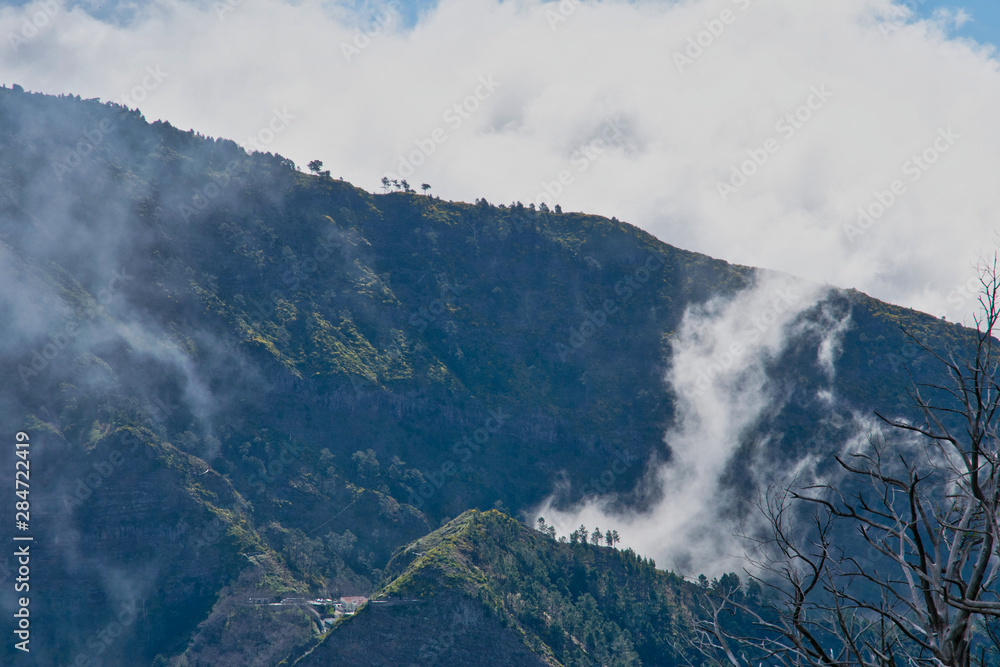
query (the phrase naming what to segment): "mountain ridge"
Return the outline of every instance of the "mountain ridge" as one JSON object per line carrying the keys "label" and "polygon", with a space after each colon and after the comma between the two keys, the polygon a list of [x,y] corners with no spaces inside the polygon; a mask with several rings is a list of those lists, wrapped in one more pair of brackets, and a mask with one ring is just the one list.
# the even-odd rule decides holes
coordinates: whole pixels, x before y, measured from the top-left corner
{"label": "mountain ridge", "polygon": [[[565,509],[598,493],[633,515],[654,507],[663,490],[649,483],[649,473],[675,457],[663,435],[679,416],[676,392],[664,381],[686,313],[713,301],[739,299],[763,272],[673,247],[626,223],[583,214],[455,202],[409,193],[372,194],[338,180],[300,173],[282,156],[245,152],[232,141],[201,137],[119,106],[0,88],[0,310],[0,367],[8,381],[0,398],[0,420],[14,430],[30,429],[39,473],[47,470],[46,489],[33,494],[40,540],[50,546],[38,571],[37,632],[48,639],[41,658],[56,662],[138,659],[144,664],[245,664],[248,655],[275,664],[315,641],[314,621],[300,612],[245,605],[248,598],[372,593],[398,550],[469,510],[499,509],[526,519],[547,498]],[[753,463],[829,455],[851,432],[852,416],[874,409],[908,415],[908,372],[934,379],[933,361],[907,341],[900,322],[936,349],[963,348],[969,330],[836,287],[799,315],[803,333],[766,366],[776,395],[789,397],[744,433],[724,479],[738,497],[754,489]],[[830,378],[817,361],[824,309],[846,316]],[[108,644],[100,634],[133,601],[142,612]],[[220,568],[184,561],[194,552],[212,553]],[[12,611],[17,603],[4,586],[0,607]],[[13,486],[10,470],[3,470],[0,485]],[[604,483],[615,462],[628,464]]]}

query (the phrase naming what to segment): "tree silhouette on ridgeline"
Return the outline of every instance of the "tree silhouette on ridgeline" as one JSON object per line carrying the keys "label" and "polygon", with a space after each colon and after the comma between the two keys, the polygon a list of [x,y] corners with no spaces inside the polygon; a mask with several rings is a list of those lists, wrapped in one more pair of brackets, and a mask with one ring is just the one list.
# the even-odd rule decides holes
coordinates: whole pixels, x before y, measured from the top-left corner
{"label": "tree silhouette on ridgeline", "polygon": [[[394,179],[390,180],[387,175],[380,180],[383,190],[383,192],[387,194],[391,188],[396,192],[401,192],[409,194],[415,194],[416,190],[412,188],[407,180],[403,179],[402,180]],[[421,187],[425,194],[431,187],[429,184],[425,183],[421,185]]]}
{"label": "tree silhouette on ridgeline", "polygon": [[[615,545],[620,542],[620,536],[617,530],[607,530],[604,534],[600,529],[595,527],[592,533],[583,525],[569,534],[569,544],[581,544],[586,545],[589,539],[590,544],[596,546],[600,546],[602,541],[609,547],[615,548]],[[544,517],[539,517],[536,521],[536,529],[551,539],[556,540],[556,529],[553,525],[548,525]],[[557,539],[562,542],[568,541],[565,535]]]}

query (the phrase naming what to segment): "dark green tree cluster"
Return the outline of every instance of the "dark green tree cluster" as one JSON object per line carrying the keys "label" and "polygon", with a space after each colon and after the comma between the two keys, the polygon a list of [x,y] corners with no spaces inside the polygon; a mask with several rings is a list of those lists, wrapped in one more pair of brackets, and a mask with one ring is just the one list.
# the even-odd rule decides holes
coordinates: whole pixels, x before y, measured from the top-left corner
{"label": "dark green tree cluster", "polygon": [[[501,602],[497,612],[512,615],[515,621],[549,647],[562,665],[673,665],[698,658],[695,652],[683,655],[674,648],[680,645],[678,633],[684,630],[683,616],[693,613],[699,603],[694,594],[695,589],[674,574],[657,570],[652,560],[637,555],[632,549],[595,549],[582,540],[573,545],[552,540],[548,525],[538,522],[543,536],[497,511],[469,512],[440,530],[448,532],[454,524],[465,521],[464,535],[455,542],[456,559],[470,561],[484,576],[491,600],[517,600],[516,606]],[[482,588],[482,582],[470,582],[470,589]]]}
{"label": "dark green tree cluster", "polygon": [[[587,528],[583,525],[569,534],[569,544],[587,544],[589,534],[589,541],[591,545],[598,546],[603,542],[609,547],[614,547],[620,540],[620,536],[617,530],[608,530],[603,533],[596,526],[593,531],[589,533]],[[536,527],[538,531],[548,536],[552,539],[556,539],[556,530],[554,526],[548,525],[543,517],[538,517]],[[560,539],[565,542],[565,537]]]}
{"label": "dark green tree cluster", "polygon": [[307,165],[310,171],[319,176],[326,178],[331,178],[331,174],[329,170],[322,170],[323,162],[319,160],[312,160]]}
{"label": "dark green tree cluster", "polygon": [[[415,191],[406,179],[394,179],[390,180],[387,176],[381,179],[381,184],[383,188],[383,192],[387,194],[390,190],[397,192],[402,192],[408,194],[413,194]],[[428,184],[425,183],[420,186],[425,193],[432,187]]]}

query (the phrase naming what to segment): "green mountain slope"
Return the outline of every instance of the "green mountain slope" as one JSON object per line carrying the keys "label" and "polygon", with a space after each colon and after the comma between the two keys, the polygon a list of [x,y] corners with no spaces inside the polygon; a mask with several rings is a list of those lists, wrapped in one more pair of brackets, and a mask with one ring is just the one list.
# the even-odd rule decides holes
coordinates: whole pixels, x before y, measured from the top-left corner
{"label": "green mountain slope", "polygon": [[[338,655],[353,654],[366,644],[371,648],[372,664],[398,665],[423,664],[672,665],[681,661],[674,648],[682,643],[678,635],[686,632],[697,589],[630,552],[585,544],[563,544],[549,538],[500,513],[470,511],[400,551],[387,566],[382,587],[368,605],[329,634],[325,641],[297,665],[327,665]],[[386,641],[385,638],[423,636],[423,643]],[[530,660],[514,650],[518,642],[535,654]]]}
{"label": "green mountain slope", "polygon": [[[18,430],[30,433],[32,465],[31,528],[38,546],[31,590],[38,660],[50,662],[216,664],[274,663],[310,644],[320,631],[317,619],[291,609],[249,603],[250,599],[368,594],[398,566],[389,562],[396,550],[471,508],[529,512],[559,487],[565,505],[600,487],[637,512],[656,502],[659,489],[639,483],[650,465],[671,460],[663,432],[674,422],[677,398],[663,380],[687,308],[752,286],[757,272],[673,247],[626,223],[582,214],[532,211],[520,205],[467,204],[407,193],[372,194],[340,181],[303,174],[281,156],[245,152],[232,141],[209,139],[114,105],[0,88],[0,372],[0,419],[10,442]],[[917,376],[932,368],[899,329],[900,322],[939,349],[962,346],[965,330],[928,316],[881,303],[856,292],[835,290],[804,314],[801,337],[770,364],[776,392],[788,397],[751,428],[726,484],[746,492],[754,487],[750,458],[774,461],[836,449],[852,411],[906,413],[908,368]],[[848,316],[831,379],[816,362],[825,311]],[[517,626],[546,644],[560,662],[580,658],[546,634],[547,622],[514,616]],[[661,647],[649,629],[614,619],[638,654]],[[10,563],[0,564],[0,610],[11,615],[17,606]],[[14,489],[13,465],[0,468],[0,489]],[[611,481],[594,486],[617,460],[627,464]],[[838,397],[835,406],[816,397],[822,389]]]}

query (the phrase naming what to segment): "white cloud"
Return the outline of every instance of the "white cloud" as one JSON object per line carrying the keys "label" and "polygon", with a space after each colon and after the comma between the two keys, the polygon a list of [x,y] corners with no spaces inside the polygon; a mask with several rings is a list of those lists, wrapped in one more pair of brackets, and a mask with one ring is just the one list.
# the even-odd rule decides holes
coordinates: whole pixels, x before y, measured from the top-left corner
{"label": "white cloud", "polygon": [[963,9],[955,9],[941,8],[934,11],[933,15],[935,19],[947,27],[960,28],[973,19],[972,16]]}
{"label": "white cloud", "polygon": [[[767,365],[780,357],[790,341],[816,333],[821,322],[829,332],[821,347],[840,335],[836,320],[821,313],[821,321],[810,326],[796,317],[819,301],[824,290],[786,276],[761,272],[754,286],[728,300],[717,298],[702,306],[689,307],[672,343],[671,366],[666,379],[675,395],[675,419],[664,438],[671,451],[671,461],[649,469],[647,485],[662,492],[649,512],[623,515],[615,510],[616,497],[605,495],[590,497],[581,506],[565,511],[554,510],[551,497],[536,512],[566,535],[580,524],[620,530],[623,544],[654,558],[660,566],[690,575],[702,573],[715,574],[740,570],[746,564],[741,556],[748,543],[733,537],[742,524],[751,533],[761,517],[756,512],[743,513],[738,495],[721,481],[741,446],[747,445],[746,434],[770,411],[781,407],[767,373]],[[749,478],[766,483],[793,473],[789,467],[807,467],[814,462],[807,456],[800,460],[756,466]],[[755,449],[767,449],[762,442]]]}
{"label": "white cloud", "polygon": [[[44,3],[0,10],[0,77],[30,89],[117,99],[140,84],[147,66],[159,66],[170,75],[138,105],[148,117],[244,142],[267,125],[277,108],[295,116],[268,147],[302,164],[319,157],[334,174],[370,190],[438,127],[447,132],[444,140],[408,180],[434,185],[434,193],[464,201],[483,196],[493,202],[532,201],[566,171],[558,201],[566,210],[583,210],[622,218],[656,234],[663,241],[744,264],[778,269],[956,318],[963,316],[971,304],[957,296],[981,250],[992,250],[995,211],[1000,209],[994,158],[1000,152],[1000,127],[993,111],[1000,105],[999,64],[991,52],[965,40],[951,40],[946,30],[968,19],[958,12],[924,21],[903,18],[888,0],[843,0],[837,4],[801,0],[696,0],[680,3],[611,1],[579,3],[554,30],[546,13],[559,7],[534,1],[444,0],[410,31],[391,21],[346,59],[341,44],[355,43],[357,29],[368,24],[335,4],[242,1],[220,18],[218,5],[161,1],[138,10],[138,19],[124,26],[101,23],[80,10],[60,8],[34,36],[14,49],[9,40]],[[752,151],[760,151],[770,138],[778,150],[725,202],[717,188]],[[898,178],[907,189],[860,235],[852,238],[844,230]],[[913,182],[903,163],[932,146],[940,129],[952,128],[960,138]],[[456,127],[443,117],[453,105],[474,94],[480,78],[492,76],[501,85]],[[775,125],[809,101],[810,89],[824,85],[833,95],[789,136],[786,126]],[[674,55],[702,37],[702,52],[679,73]],[[608,123],[618,120],[626,128],[607,144],[595,143]]]}

